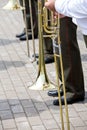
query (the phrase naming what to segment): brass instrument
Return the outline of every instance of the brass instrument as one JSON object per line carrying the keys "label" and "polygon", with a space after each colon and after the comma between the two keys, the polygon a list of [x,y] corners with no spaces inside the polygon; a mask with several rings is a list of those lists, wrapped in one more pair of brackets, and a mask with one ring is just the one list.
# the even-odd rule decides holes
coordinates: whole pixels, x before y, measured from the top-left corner
{"label": "brass instrument", "polygon": [[[61,74],[62,78],[61,82],[63,86],[64,97],[65,105],[66,116],[67,130],[70,130],[70,127],[68,113],[68,108],[66,100],[66,94],[64,78],[63,66],[62,57],[61,47],[60,34],[60,20],[59,15],[56,21],[54,23],[52,12],[50,12],[51,16],[50,18],[51,20],[50,25],[49,27],[48,20],[49,22],[48,17],[48,11],[44,6],[42,9],[42,4],[41,0],[38,0],[38,19],[39,35],[39,69],[37,78],[35,83],[33,84],[35,85],[30,86],[29,89],[36,90],[46,90],[52,88],[50,89],[54,88],[54,85],[50,84],[50,80],[49,82],[46,72],[44,60],[43,43],[43,37],[48,37],[52,38],[54,51],[55,64],[56,68],[56,77],[58,93],[58,97],[60,109],[60,115],[62,127],[61,129],[64,130],[64,120],[62,107],[60,91],[60,83],[58,69],[57,62],[57,58],[59,59],[60,63]],[[55,52],[55,47],[57,47],[59,51],[57,55]],[[48,35],[43,35],[43,29],[47,34]],[[55,39],[57,38],[57,40],[58,44],[57,44]],[[43,1],[46,2],[46,0]]]}
{"label": "brass instrument", "polygon": [[3,9],[10,10],[14,10],[18,9],[23,10],[25,8],[21,6],[20,5],[18,0],[9,0],[7,4],[3,7]]}
{"label": "brass instrument", "polygon": [[33,27],[34,29],[33,22],[32,13],[31,0],[29,0],[29,4],[30,12],[31,24],[31,28],[32,36],[33,48],[34,60],[33,61],[37,60],[36,59],[35,54],[35,43],[34,36],[34,32]]}
{"label": "brass instrument", "polygon": [[58,47],[59,51],[59,54],[56,54],[55,51],[55,47],[54,50],[54,55],[55,61],[56,75],[56,79],[58,86],[57,85],[58,93],[58,97],[60,109],[60,115],[62,127],[62,130],[64,130],[64,120],[62,106],[61,99],[60,90],[60,86],[59,88],[60,84],[59,76],[57,62],[57,56],[59,58],[60,62],[61,76],[62,77],[61,80],[62,85],[63,89],[64,96],[65,108],[67,125],[67,130],[70,130],[69,118],[68,113],[68,108],[66,98],[66,93],[65,86],[64,75],[63,66],[62,55],[61,48],[60,33],[60,19],[58,15],[58,22],[57,35],[58,41],[57,39],[58,45],[58,46],[55,45],[54,38],[53,41],[54,46]]}
{"label": "brass instrument", "polygon": [[[30,16],[31,29],[32,39],[33,45],[33,49],[34,59],[30,61],[34,62],[36,60],[35,53],[35,43],[34,36],[34,32],[33,27],[34,29],[33,24],[32,12],[31,1],[32,0],[29,0],[29,4]],[[25,24],[26,28],[25,27],[26,31],[26,34],[27,44],[28,56],[31,57],[30,54],[29,43],[28,36],[28,32],[26,18],[26,8],[25,8],[24,13],[25,20]],[[25,2],[25,0],[23,0],[23,7],[25,7]]]}
{"label": "brass instrument", "polygon": [[29,86],[29,89],[36,90],[45,90],[55,88],[54,84],[52,84],[49,80],[47,75],[46,70],[44,59],[43,43],[43,25],[42,24],[43,20],[42,19],[43,15],[42,10],[42,6],[41,1],[38,1],[38,24],[39,38],[39,64],[38,75],[35,83],[31,86]]}
{"label": "brass instrument", "polygon": [[[27,25],[26,20],[26,11],[25,4],[25,0],[23,0],[23,6],[20,6],[19,1],[20,0],[9,0],[7,4],[3,7],[3,9],[8,10],[19,10],[17,9],[22,10],[24,10],[24,13],[25,25],[26,36],[27,42],[27,49],[28,55],[30,58],[30,51],[29,46],[28,33]],[[34,36],[33,25],[32,12],[31,4],[31,0],[29,0],[29,5],[30,15],[31,29],[32,36],[33,48],[34,58],[32,62],[36,60],[35,55],[35,43]]]}

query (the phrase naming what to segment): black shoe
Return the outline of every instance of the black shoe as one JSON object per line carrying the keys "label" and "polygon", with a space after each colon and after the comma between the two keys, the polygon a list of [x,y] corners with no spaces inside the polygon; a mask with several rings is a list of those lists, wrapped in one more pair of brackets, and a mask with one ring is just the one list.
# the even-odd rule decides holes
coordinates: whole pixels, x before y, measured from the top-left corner
{"label": "black shoe", "polygon": [[[72,93],[70,97],[70,93],[66,93],[66,100],[67,104],[71,104],[76,103],[82,101],[84,101],[84,97],[85,99],[84,95],[79,95],[73,94]],[[59,105],[59,101],[60,100],[56,99],[53,101],[53,105]],[[64,105],[65,103],[64,96],[62,96],[61,99],[61,104]]]}
{"label": "black shoe", "polygon": [[[49,91],[48,91],[47,95],[48,93],[48,96],[58,97],[58,91],[56,90],[51,90]],[[62,97],[63,93],[63,90],[60,90],[60,94]]]}
{"label": "black shoe", "polygon": [[22,33],[16,35],[17,38],[19,38],[25,35],[25,34],[24,30]]}
{"label": "black shoe", "polygon": [[[26,40],[26,34],[22,36],[20,38],[21,42],[22,41]],[[32,34],[28,34],[28,40],[31,40],[32,38]],[[37,35],[35,35],[34,38],[37,38]]]}
{"label": "black shoe", "polygon": [[[39,54],[35,54],[35,58],[39,58]],[[31,56],[34,57],[34,54]]]}
{"label": "black shoe", "polygon": [[[43,60],[45,60],[45,64],[53,63],[54,61],[54,57],[47,57]],[[39,61],[37,61],[37,64],[39,64]]]}
{"label": "black shoe", "polygon": [[45,64],[53,63],[54,61],[54,57],[49,57],[45,58]]}
{"label": "black shoe", "polygon": [[[58,97],[58,90],[51,90],[49,91],[48,92],[48,96]],[[63,96],[64,92],[63,94],[63,84],[60,84],[59,89],[60,87],[60,96]],[[67,90],[66,89],[66,91],[67,91]]]}

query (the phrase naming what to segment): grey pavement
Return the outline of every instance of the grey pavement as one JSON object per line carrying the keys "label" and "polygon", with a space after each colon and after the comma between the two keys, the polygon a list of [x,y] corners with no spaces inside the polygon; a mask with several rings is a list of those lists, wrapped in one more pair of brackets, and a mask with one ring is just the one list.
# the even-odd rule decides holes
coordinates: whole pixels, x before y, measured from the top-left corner
{"label": "grey pavement", "polygon": [[[24,27],[24,25],[21,11],[15,11],[3,10],[2,7],[8,2],[5,0],[1,0],[0,3],[0,130],[61,130],[60,110],[59,106],[53,106],[53,102],[54,98],[47,95],[47,91],[37,91],[29,90],[28,86],[33,84],[36,79],[38,72],[38,67],[35,61],[32,63],[30,58],[28,57],[27,50],[27,45],[26,41],[21,41],[15,37],[16,34],[21,32]],[[82,102],[77,103],[70,105],[68,105],[69,116],[70,126],[70,130],[87,130],[87,50],[81,33],[79,29],[78,30],[77,34],[78,36],[78,40],[81,53],[82,62],[84,74],[85,87],[86,93],[85,91],[86,97],[84,102]],[[52,64],[46,65],[46,70],[50,81],[55,82],[56,82],[55,75],[55,67],[54,63]],[[33,52],[32,40],[30,40],[29,43],[30,56],[32,56]],[[64,130],[67,130],[66,124],[66,120],[65,115],[66,115],[65,108],[63,105],[64,124],[65,126]],[[38,38],[37,40],[36,38],[35,43],[36,52],[38,52]]]}

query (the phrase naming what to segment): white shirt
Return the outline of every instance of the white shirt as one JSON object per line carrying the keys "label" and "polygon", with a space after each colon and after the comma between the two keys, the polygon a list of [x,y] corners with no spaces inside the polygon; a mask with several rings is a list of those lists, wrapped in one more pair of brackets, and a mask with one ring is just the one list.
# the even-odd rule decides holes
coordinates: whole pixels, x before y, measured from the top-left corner
{"label": "white shirt", "polygon": [[75,22],[81,29],[83,34],[86,35],[87,35],[87,0],[60,0],[62,1],[58,0],[55,0],[55,7],[56,11],[60,13],[65,15],[66,16],[73,17],[73,18]]}

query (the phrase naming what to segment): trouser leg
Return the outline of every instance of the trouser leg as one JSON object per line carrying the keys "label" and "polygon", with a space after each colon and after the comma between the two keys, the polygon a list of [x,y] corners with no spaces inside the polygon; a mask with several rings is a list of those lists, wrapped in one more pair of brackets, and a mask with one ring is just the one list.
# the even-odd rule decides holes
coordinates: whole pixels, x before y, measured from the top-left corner
{"label": "trouser leg", "polygon": [[[54,57],[53,56],[53,50],[52,39],[49,37],[44,37],[44,53],[47,54],[45,53],[50,54],[50,56]],[[46,35],[48,33],[44,31],[43,34]],[[42,6],[44,6],[44,1],[42,1]],[[49,17],[50,17],[50,16],[49,15]],[[50,23],[49,24],[50,26]],[[51,56],[51,54],[52,54],[52,55]]]}
{"label": "trouser leg", "polygon": [[[81,61],[80,52],[77,40],[76,31],[77,28],[75,24],[73,23],[71,18],[65,17],[60,20],[60,33],[61,43],[61,47],[63,62],[64,75],[65,81],[66,90],[69,90],[67,91],[72,92],[78,94],[84,94],[84,84],[83,73]],[[58,63],[60,78],[61,80],[61,73],[59,65],[60,65],[59,61],[58,59]]]}
{"label": "trouser leg", "polygon": [[83,35],[86,47],[87,49],[87,35]]}
{"label": "trouser leg", "polygon": [[52,54],[53,56],[53,47],[51,38],[44,38],[44,53],[47,54]]}
{"label": "trouser leg", "polygon": [[[32,14],[33,21],[34,33],[37,34],[38,30],[38,23],[37,13],[37,9],[36,5],[37,7],[36,1],[32,0],[31,0]],[[31,22],[30,17],[30,13],[29,0],[25,0],[26,16],[26,25],[28,30],[32,29],[31,28]],[[23,0],[20,0],[20,3],[22,7],[23,5]],[[25,22],[25,20],[24,11],[21,12],[23,12],[23,17]]]}

